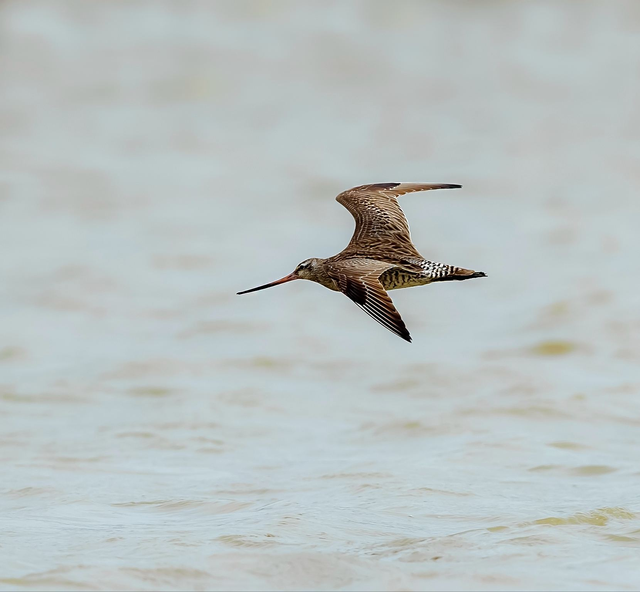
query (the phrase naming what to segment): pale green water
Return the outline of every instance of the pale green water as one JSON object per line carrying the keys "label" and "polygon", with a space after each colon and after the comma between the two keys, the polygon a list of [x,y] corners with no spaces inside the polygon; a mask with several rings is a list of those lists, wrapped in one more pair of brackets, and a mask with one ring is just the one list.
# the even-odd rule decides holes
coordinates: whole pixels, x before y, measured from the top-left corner
{"label": "pale green water", "polygon": [[[317,2],[19,2],[0,3],[0,460],[0,587],[4,589],[527,589],[640,589],[640,311],[639,307],[640,5],[634,2]],[[305,281],[238,298],[235,292],[281,277],[307,256],[329,256],[344,247],[352,232],[351,216],[332,199],[339,191],[359,183],[397,180],[463,183],[462,191],[407,195],[402,202],[419,249],[429,258],[488,272],[488,279],[393,292],[393,298],[415,338],[411,346],[381,328],[343,297]]]}

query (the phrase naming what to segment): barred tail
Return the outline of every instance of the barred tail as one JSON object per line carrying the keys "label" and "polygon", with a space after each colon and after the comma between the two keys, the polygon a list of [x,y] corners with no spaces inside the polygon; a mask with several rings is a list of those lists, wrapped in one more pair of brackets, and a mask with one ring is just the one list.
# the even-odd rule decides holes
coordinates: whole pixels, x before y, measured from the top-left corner
{"label": "barred tail", "polygon": [[486,273],[458,267],[454,267],[452,266],[447,274],[440,277],[436,277],[431,281],[452,281],[454,280],[459,281],[481,277],[486,277]]}

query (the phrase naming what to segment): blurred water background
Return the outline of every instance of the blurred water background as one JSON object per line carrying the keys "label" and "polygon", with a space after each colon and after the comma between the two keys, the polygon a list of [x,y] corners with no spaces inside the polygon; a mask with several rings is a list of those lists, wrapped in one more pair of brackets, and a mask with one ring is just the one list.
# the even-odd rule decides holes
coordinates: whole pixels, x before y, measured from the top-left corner
{"label": "blurred water background", "polygon": [[[0,2],[0,589],[315,589],[640,590],[640,291],[638,218],[640,214],[640,2],[374,1],[177,1],[103,2],[17,0]],[[462,182],[463,190],[409,195],[401,199],[419,249],[430,259],[486,271],[489,278],[393,292],[393,298],[415,339],[411,346],[384,330],[342,296],[305,281],[238,298],[235,292],[281,277],[307,256],[328,257],[345,247],[354,226],[350,214],[333,200],[338,191],[363,183],[393,181]]]}

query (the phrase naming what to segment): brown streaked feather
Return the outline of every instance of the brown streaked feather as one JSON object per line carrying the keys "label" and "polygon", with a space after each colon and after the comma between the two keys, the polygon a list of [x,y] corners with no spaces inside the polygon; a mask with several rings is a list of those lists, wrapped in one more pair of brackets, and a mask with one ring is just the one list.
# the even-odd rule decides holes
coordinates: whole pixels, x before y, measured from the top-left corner
{"label": "brown streaked feather", "polygon": [[382,255],[393,254],[391,262],[399,263],[406,259],[423,258],[412,243],[408,222],[398,203],[397,197],[406,193],[437,189],[460,188],[461,185],[449,184],[406,183],[379,183],[352,188],[338,195],[336,200],[352,214],[357,225],[350,242],[346,248],[332,259],[339,260],[354,257],[374,257],[378,259]]}
{"label": "brown streaked feather", "polygon": [[374,260],[359,258],[353,258],[327,265],[327,272],[336,282],[340,290],[375,320],[389,330],[407,341],[411,343],[411,337],[407,328],[391,299],[380,282],[379,276],[394,265]]}

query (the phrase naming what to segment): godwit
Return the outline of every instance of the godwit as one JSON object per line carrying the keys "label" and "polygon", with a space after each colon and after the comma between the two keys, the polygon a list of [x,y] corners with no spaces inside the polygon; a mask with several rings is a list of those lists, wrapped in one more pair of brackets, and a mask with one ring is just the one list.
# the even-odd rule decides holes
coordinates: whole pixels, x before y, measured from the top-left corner
{"label": "godwit", "polygon": [[438,189],[461,188],[456,184],[397,183],[380,183],[355,187],[338,195],[336,200],[352,214],[356,223],[355,231],[348,246],[335,256],[326,259],[310,258],[299,264],[292,273],[276,281],[237,294],[245,294],[299,279],[314,281],[332,290],[342,292],[373,318],[389,330],[411,343],[411,336],[386,290],[418,286],[440,281],[463,280],[479,277],[487,277],[485,273],[431,261],[424,258],[413,245],[407,220],[398,203],[397,197],[406,193]]}

